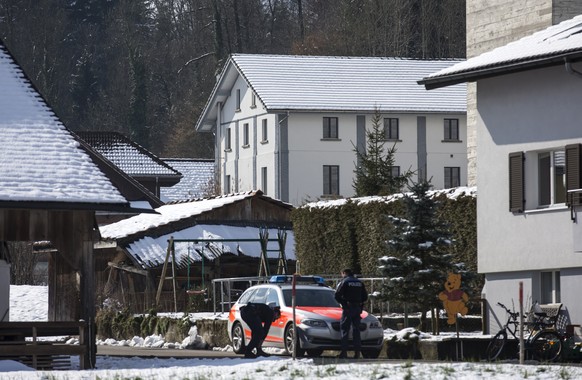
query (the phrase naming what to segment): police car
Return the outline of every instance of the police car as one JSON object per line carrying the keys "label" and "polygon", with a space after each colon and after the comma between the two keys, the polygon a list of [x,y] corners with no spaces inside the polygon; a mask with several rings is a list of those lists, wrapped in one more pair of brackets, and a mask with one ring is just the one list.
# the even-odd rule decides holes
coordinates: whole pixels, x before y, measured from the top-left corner
{"label": "police car", "polygon": [[[342,313],[341,307],[335,299],[335,290],[325,286],[323,278],[315,276],[303,276],[297,278],[296,287],[296,319],[299,344],[296,354],[300,356],[307,355],[313,357],[320,356],[324,350],[340,350],[341,344],[340,321]],[[294,341],[291,276],[273,276],[269,283],[252,286],[244,292],[230,310],[228,320],[228,334],[235,353],[244,353],[245,346],[250,341],[251,335],[250,328],[245,324],[240,315],[239,308],[249,303],[265,303],[272,307],[280,306],[281,317],[273,322],[268,335],[263,343],[263,347],[272,347],[284,349],[287,354],[291,355],[293,351]],[[363,310],[360,327],[361,337],[361,353],[364,358],[377,358],[383,345],[383,331],[380,321],[374,316]],[[352,345],[350,333],[350,347]]]}

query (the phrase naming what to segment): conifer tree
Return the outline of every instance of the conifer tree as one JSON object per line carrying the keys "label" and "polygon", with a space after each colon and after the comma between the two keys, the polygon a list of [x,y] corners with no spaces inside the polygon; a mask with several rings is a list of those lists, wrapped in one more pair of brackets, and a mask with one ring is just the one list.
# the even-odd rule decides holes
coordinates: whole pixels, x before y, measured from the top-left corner
{"label": "conifer tree", "polygon": [[453,241],[447,226],[442,222],[438,220],[435,213],[439,204],[435,198],[430,196],[428,192],[431,186],[429,182],[414,183],[410,188],[410,192],[405,195],[404,200],[406,207],[407,219],[387,216],[394,228],[388,244],[391,255],[380,258],[380,270],[386,278],[382,292],[382,297],[387,300],[407,306],[412,306],[422,311],[420,324],[424,324],[426,317],[426,311],[438,306],[438,293],[443,290],[443,285],[448,272],[461,272],[462,264],[456,265],[451,262],[452,256],[447,250]]}
{"label": "conifer tree", "polygon": [[390,195],[401,191],[411,177],[413,172],[409,170],[402,174],[394,172],[395,166],[396,142],[389,148],[385,149],[386,140],[383,122],[383,118],[379,110],[376,110],[372,119],[372,129],[366,131],[366,151],[362,153],[361,149],[354,147],[357,159],[353,188],[357,197],[363,196],[380,195]]}

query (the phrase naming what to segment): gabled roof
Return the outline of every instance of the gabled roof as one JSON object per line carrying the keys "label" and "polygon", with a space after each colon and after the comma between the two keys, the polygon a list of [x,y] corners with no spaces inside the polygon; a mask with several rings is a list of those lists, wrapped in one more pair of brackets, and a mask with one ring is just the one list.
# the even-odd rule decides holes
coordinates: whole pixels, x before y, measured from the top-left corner
{"label": "gabled roof", "polygon": [[42,201],[44,206],[55,207],[59,204],[68,203],[85,204],[82,208],[103,209],[128,205],[127,201],[98,168],[84,151],[69,130],[64,126],[26,76],[5,47],[0,42],[0,202],[3,207],[19,207],[25,203],[29,209],[32,205]]}
{"label": "gabled roof", "polygon": [[149,151],[120,133],[114,132],[86,131],[77,133],[79,137],[85,141],[95,150],[101,154],[127,174],[133,177],[171,177],[180,178],[181,174],[169,165]]}
{"label": "gabled roof", "polygon": [[214,178],[214,160],[210,159],[169,158],[161,159],[182,174],[182,178],[180,182],[170,187],[164,187],[160,189],[161,198],[164,202],[200,198],[204,197],[208,192],[210,186]]}
{"label": "gabled roof", "polygon": [[460,60],[421,60],[393,58],[270,55],[252,54],[233,54],[227,62],[196,126],[197,130],[209,130],[213,128],[216,118],[217,109],[216,104],[223,101],[230,96],[231,90],[238,76],[243,76],[262,103],[269,112],[301,111],[310,112],[362,112],[371,113],[378,109],[383,112],[466,112],[466,85],[460,85],[434,92],[427,92],[423,86],[418,85],[417,81],[431,73],[451,66]]}
{"label": "gabled roof", "polygon": [[423,78],[419,83],[425,85],[427,89],[453,85],[459,83],[473,81],[483,78],[549,66],[563,64],[567,62],[582,60],[582,15],[580,15],[501,47],[492,50],[475,57],[435,72]]}

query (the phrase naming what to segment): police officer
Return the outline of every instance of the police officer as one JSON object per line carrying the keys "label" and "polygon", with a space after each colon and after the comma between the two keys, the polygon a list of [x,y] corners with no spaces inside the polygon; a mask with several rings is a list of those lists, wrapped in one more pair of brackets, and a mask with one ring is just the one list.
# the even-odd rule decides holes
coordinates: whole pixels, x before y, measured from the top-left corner
{"label": "police officer", "polygon": [[359,325],[361,320],[361,314],[364,302],[368,300],[368,294],[364,284],[359,279],[355,278],[351,269],[344,269],[341,273],[343,278],[338,285],[336,290],[335,297],[342,307],[342,315],[340,324],[341,336],[341,352],[338,358],[347,358],[347,352],[350,328],[352,329],[353,341],[354,350],[355,350],[354,358],[359,358],[361,349],[361,342]]}
{"label": "police officer", "polygon": [[[276,306],[274,310],[268,305],[261,303],[249,303],[239,309],[242,320],[251,328],[251,339],[249,343],[246,347],[244,357],[247,358],[255,358],[259,356],[267,357],[271,355],[264,352],[261,347],[262,343],[267,336],[272,323],[276,319],[280,318],[280,308]],[[257,354],[253,353],[253,349],[257,348]]]}

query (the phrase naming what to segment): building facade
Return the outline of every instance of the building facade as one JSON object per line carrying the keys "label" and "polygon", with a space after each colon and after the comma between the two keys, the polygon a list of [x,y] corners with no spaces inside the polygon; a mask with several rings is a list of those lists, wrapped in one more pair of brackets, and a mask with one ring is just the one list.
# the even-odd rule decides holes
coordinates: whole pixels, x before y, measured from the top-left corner
{"label": "building facade", "polygon": [[385,134],[385,148],[396,147],[394,174],[415,171],[415,179],[429,179],[436,189],[467,185],[465,85],[455,86],[437,94],[427,92],[415,82],[434,68],[451,66],[455,61],[429,61],[374,58],[317,57],[244,55],[233,55],[226,66],[197,125],[197,130],[214,132],[216,137],[216,171],[222,194],[259,189],[269,196],[297,205],[320,199],[352,197],[357,157],[355,150],[365,151],[367,131],[372,128],[375,115],[380,114],[380,122]]}

